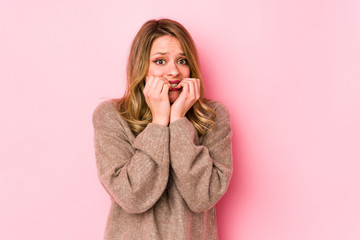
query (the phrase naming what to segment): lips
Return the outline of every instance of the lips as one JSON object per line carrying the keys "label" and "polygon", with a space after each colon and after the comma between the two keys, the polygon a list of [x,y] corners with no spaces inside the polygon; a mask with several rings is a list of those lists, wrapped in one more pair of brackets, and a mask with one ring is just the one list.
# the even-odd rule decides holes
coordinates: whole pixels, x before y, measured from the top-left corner
{"label": "lips", "polygon": [[176,80],[169,80],[169,82],[171,85],[171,87],[169,91],[180,91],[180,89],[175,87],[177,87],[177,85],[182,81]]}

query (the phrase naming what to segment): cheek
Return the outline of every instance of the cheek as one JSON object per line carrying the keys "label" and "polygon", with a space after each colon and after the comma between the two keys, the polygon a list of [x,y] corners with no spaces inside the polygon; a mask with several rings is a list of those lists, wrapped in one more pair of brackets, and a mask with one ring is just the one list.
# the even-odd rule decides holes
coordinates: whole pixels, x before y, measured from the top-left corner
{"label": "cheek", "polygon": [[189,67],[185,67],[181,69],[181,73],[184,79],[185,78],[189,78],[190,76],[190,68]]}
{"label": "cheek", "polygon": [[155,67],[151,65],[150,64],[148,71],[148,75],[157,76],[162,76],[163,74],[163,69]]}

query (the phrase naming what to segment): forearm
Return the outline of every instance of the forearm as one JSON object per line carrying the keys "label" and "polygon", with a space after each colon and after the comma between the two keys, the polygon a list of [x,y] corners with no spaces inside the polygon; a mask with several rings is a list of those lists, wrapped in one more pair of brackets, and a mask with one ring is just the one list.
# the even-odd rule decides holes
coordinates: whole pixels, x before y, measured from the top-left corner
{"label": "forearm", "polygon": [[199,141],[196,130],[193,126],[190,121],[185,118],[182,118],[170,124],[170,151],[171,167],[175,182],[184,199],[187,203],[190,209],[196,212],[205,210],[213,206],[225,193],[231,177],[232,171],[231,136],[231,131],[230,127],[221,126],[221,135],[214,135],[214,144],[202,145]]}
{"label": "forearm", "polygon": [[125,123],[112,109],[106,105],[99,108],[94,114],[93,122],[94,126],[94,137],[96,160],[99,178],[103,186],[114,200],[125,210],[132,213],[137,213],[145,211],[154,205],[162,194],[167,185],[169,172],[169,128],[161,125],[151,123],[134,139],[130,129],[124,127]]}

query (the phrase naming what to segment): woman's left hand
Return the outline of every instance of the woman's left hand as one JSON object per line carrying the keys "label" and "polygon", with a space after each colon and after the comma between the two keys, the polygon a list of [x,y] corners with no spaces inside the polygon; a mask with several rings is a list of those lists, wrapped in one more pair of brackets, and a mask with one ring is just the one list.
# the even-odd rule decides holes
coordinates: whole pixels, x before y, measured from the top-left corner
{"label": "woman's left hand", "polygon": [[171,122],[173,122],[183,117],[184,117],[187,112],[192,106],[200,97],[200,80],[195,78],[185,78],[178,84],[177,88],[181,88],[182,86],[182,90],[179,96],[171,106],[170,121]]}

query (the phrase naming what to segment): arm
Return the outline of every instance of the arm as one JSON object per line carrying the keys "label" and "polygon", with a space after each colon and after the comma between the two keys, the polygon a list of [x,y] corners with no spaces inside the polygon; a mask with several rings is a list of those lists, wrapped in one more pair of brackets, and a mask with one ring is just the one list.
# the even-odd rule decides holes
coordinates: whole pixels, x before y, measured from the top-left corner
{"label": "arm", "polygon": [[232,173],[232,154],[231,139],[232,135],[229,112],[222,104],[218,104],[217,108],[215,109],[217,116],[215,120],[216,124],[215,129],[204,136],[201,144],[199,144],[199,140],[197,132],[192,123],[185,117],[178,119],[170,124],[170,154],[172,174],[176,185],[185,201],[190,209],[195,212],[200,212],[208,209],[214,206],[219,199],[223,196],[227,189]]}
{"label": "arm", "polygon": [[131,142],[132,135],[130,129],[122,126],[126,123],[111,105],[109,102],[104,102],[97,107],[93,114],[94,138],[95,152],[99,178],[101,183],[113,199],[126,211],[130,213],[139,213],[144,212],[153,206],[161,196],[167,185],[169,172],[169,131],[168,127],[152,123],[148,124],[146,128]]}

